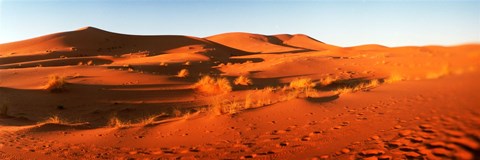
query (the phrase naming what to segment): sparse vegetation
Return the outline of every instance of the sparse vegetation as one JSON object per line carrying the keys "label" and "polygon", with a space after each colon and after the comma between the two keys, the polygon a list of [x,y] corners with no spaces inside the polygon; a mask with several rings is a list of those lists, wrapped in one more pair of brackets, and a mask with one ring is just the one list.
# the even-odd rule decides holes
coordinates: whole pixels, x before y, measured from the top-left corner
{"label": "sparse vegetation", "polygon": [[302,90],[304,90],[315,87],[316,84],[309,78],[298,78],[300,79],[296,79],[290,82],[289,87],[293,89]]}
{"label": "sparse vegetation", "polygon": [[174,108],[172,112],[172,115],[175,117],[180,117],[182,115],[182,111],[177,108]]}
{"label": "sparse vegetation", "polygon": [[67,121],[62,119],[56,115],[49,117],[44,121],[40,123],[42,124],[68,124],[68,122]]}
{"label": "sparse vegetation", "polygon": [[150,125],[154,124],[155,120],[157,117],[158,116],[150,116],[146,117],[140,120],[140,124],[144,126]]}
{"label": "sparse vegetation", "polygon": [[241,110],[242,110],[243,107],[241,106],[240,102],[235,99],[231,100],[225,99],[222,97],[218,96],[213,98],[210,106],[213,113],[217,115],[228,114],[234,114]]}
{"label": "sparse vegetation", "polygon": [[184,78],[182,77],[187,77],[189,75],[189,71],[187,69],[183,69],[181,70],[177,73],[177,77]]}
{"label": "sparse vegetation", "polygon": [[329,85],[335,81],[336,79],[337,78],[333,78],[329,76],[327,77],[322,79],[318,82],[322,85],[320,86],[325,86]]}
{"label": "sparse vegetation", "polygon": [[127,128],[131,126],[132,125],[128,122],[125,122],[121,121],[118,117],[114,116],[109,120],[108,125],[109,126],[115,128]]}
{"label": "sparse vegetation", "polygon": [[230,92],[232,89],[232,88],[229,81],[225,78],[216,78],[216,79],[209,76],[203,76],[198,82],[193,85],[193,88],[197,91],[201,93],[210,94],[221,94]]}
{"label": "sparse vegetation", "polygon": [[439,71],[435,72],[430,72],[426,74],[426,79],[437,79],[450,74],[450,70],[448,65],[444,65]]}
{"label": "sparse vegetation", "polygon": [[387,78],[382,81],[385,83],[392,83],[405,80],[405,79],[402,75],[398,74],[393,74],[391,75]]}
{"label": "sparse vegetation", "polygon": [[379,86],[380,85],[380,81],[376,79],[374,79],[367,82],[363,83],[361,83],[356,85],[343,87],[339,88],[333,92],[337,93],[335,94],[340,94],[351,93],[359,91],[367,91],[371,89]]}
{"label": "sparse vegetation", "polygon": [[[215,96],[211,98],[210,105],[211,112],[215,114],[215,115],[230,114],[234,114],[246,109],[262,107],[266,105],[268,105],[272,104],[272,100],[271,99],[273,95],[273,90],[275,90],[271,87],[268,87],[261,90],[257,90],[250,92],[246,94],[244,99],[239,99],[235,98],[232,100],[230,100],[222,96]],[[251,97],[256,97],[254,98]]]}
{"label": "sparse vegetation", "polygon": [[289,87],[292,90],[289,94],[297,95],[295,97],[301,96],[303,94],[307,97],[314,96],[316,93],[314,89],[312,88],[316,86],[316,84],[309,78],[298,78],[300,79],[296,79],[290,82]]}
{"label": "sparse vegetation", "polygon": [[242,75],[238,77],[234,80],[234,84],[237,85],[243,85],[245,86],[252,85],[252,81],[247,77]]}
{"label": "sparse vegetation", "polygon": [[44,87],[44,89],[50,91],[50,92],[54,92],[63,91],[65,88],[66,80],[65,82],[65,77],[60,76],[56,75],[50,75],[47,83]]}

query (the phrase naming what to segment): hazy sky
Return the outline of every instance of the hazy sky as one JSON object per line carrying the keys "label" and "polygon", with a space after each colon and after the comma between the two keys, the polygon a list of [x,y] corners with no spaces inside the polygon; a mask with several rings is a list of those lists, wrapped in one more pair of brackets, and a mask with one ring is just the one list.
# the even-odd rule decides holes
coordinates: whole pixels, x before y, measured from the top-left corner
{"label": "hazy sky", "polygon": [[475,42],[480,44],[480,0],[472,1],[372,1],[281,1],[267,0],[257,1],[251,0],[241,1],[227,0],[223,1],[217,0],[161,0],[157,1],[113,0],[62,0],[49,1],[45,0],[0,0],[0,43],[15,41],[57,32],[73,30],[86,26],[92,26],[110,31],[128,34],[153,35],[188,35],[200,37],[204,37],[226,32],[250,32],[270,35],[271,34],[287,33],[291,34],[302,33],[327,43],[342,46],[349,46],[374,43],[390,46],[413,45],[452,45]]}

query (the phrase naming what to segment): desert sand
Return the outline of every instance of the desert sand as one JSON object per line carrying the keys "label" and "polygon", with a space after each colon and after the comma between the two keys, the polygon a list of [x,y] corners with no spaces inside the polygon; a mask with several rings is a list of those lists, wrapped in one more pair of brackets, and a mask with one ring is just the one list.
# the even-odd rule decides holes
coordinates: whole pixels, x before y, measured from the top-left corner
{"label": "desert sand", "polygon": [[265,35],[239,32],[219,34],[203,38],[173,35],[143,36],[114,33],[92,27],[86,27],[77,30],[52,34],[30,39],[0,45],[0,159],[248,159],[466,159],[480,159],[480,44],[469,44],[454,46],[416,46],[390,47],[374,44],[350,47],[341,47],[325,43],[302,34]]}

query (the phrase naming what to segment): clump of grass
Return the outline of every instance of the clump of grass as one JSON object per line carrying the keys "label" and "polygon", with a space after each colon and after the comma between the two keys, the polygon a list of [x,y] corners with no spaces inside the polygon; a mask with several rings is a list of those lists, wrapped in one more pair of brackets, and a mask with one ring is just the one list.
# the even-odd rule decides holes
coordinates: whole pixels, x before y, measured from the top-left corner
{"label": "clump of grass", "polygon": [[402,75],[398,74],[393,74],[391,75],[382,82],[387,83],[392,83],[405,80],[405,79]]}
{"label": "clump of grass", "polygon": [[290,82],[289,87],[292,91],[288,94],[292,94],[296,96],[294,97],[300,97],[298,96],[304,95],[307,97],[314,96],[316,93],[313,87],[317,86],[316,85],[310,78],[298,78],[300,79],[296,79]]}
{"label": "clump of grass", "polygon": [[189,71],[187,69],[183,69],[181,70],[177,73],[177,77],[184,78],[182,77],[187,77],[189,75]]}
{"label": "clump of grass", "polygon": [[428,79],[437,79],[450,74],[451,71],[450,70],[448,65],[444,65],[439,71],[435,72],[431,72],[427,73],[425,78]]}
{"label": "clump of grass", "polygon": [[177,108],[174,108],[172,111],[173,116],[176,117],[180,117],[182,115],[182,111]]}
{"label": "clump of grass", "polygon": [[328,77],[321,79],[319,82],[321,86],[325,86],[329,85],[335,81],[336,79],[337,78],[333,78],[329,76]]}
{"label": "clump of grass", "polygon": [[139,123],[144,126],[150,125],[154,124],[155,120],[157,117],[158,116],[149,116],[147,117],[146,117],[142,119],[141,119]]}
{"label": "clump of grass", "polygon": [[45,121],[44,121],[40,123],[47,124],[68,124],[68,122],[67,121],[60,118],[59,116],[55,115],[53,116],[48,117]]}
{"label": "clump of grass", "polygon": [[216,78],[216,79],[209,76],[203,76],[198,82],[193,85],[193,88],[197,91],[201,93],[210,94],[221,94],[231,92],[232,88],[229,81],[225,78]]}
{"label": "clump of grass", "polygon": [[65,77],[60,76],[56,75],[50,75],[47,83],[44,87],[44,89],[48,91],[53,92],[63,91],[65,88],[66,80],[65,82]]}
{"label": "clump of grass", "polygon": [[374,79],[367,82],[358,84],[359,85],[350,86],[339,88],[333,92],[337,93],[335,94],[340,94],[351,93],[359,91],[367,91],[371,89],[379,86],[380,85],[380,81],[378,79]]}
{"label": "clump of grass", "polygon": [[273,103],[271,99],[274,93],[274,87],[267,87],[260,90],[251,91],[245,95],[245,98],[235,98],[232,100],[228,99],[223,96],[216,96],[212,97],[210,103],[209,102],[210,111],[216,115],[229,114],[234,114],[238,113],[243,110],[254,108],[262,107]]}
{"label": "clump of grass", "polygon": [[131,126],[132,125],[128,122],[124,122],[122,121],[117,117],[115,116],[111,118],[108,123],[108,126],[115,128],[127,128]]}
{"label": "clump of grass", "polygon": [[301,90],[302,90],[315,87],[316,84],[309,78],[300,78],[296,79],[290,82],[289,87],[294,89]]}
{"label": "clump of grass", "polygon": [[213,97],[210,103],[210,107],[213,114],[214,113],[216,115],[229,114],[233,114],[237,113],[242,110],[244,108],[240,102],[235,99],[231,100],[226,99],[223,97],[215,96],[217,97]]}
{"label": "clump of grass", "polygon": [[252,85],[252,81],[247,77],[242,75],[238,77],[234,80],[234,84],[237,85],[243,85],[245,86]]}

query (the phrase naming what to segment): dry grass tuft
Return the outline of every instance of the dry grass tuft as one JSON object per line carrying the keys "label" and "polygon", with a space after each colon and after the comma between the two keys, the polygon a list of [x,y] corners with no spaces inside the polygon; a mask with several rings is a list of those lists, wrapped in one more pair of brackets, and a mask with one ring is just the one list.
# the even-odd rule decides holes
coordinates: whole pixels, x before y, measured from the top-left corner
{"label": "dry grass tuft", "polygon": [[154,124],[157,117],[158,116],[149,116],[147,117],[146,117],[142,119],[141,119],[139,123],[144,126],[151,125],[153,125]]}
{"label": "dry grass tuft", "polygon": [[226,98],[219,96],[215,96],[217,97],[213,97],[210,104],[211,112],[215,114],[215,115],[230,114],[234,114],[244,109],[243,105],[238,101],[235,99],[231,100],[225,99]]}
{"label": "dry grass tuft", "polygon": [[[289,89],[288,95],[287,97],[299,97],[303,95],[307,97],[314,96],[316,95],[316,92],[314,88],[316,85],[310,78],[298,78],[300,79],[296,79],[290,82],[289,87],[290,91]],[[288,99],[290,98],[286,98]]]}
{"label": "dry grass tuft", "polygon": [[50,75],[47,83],[44,87],[44,89],[50,91],[50,92],[54,92],[61,91],[65,89],[64,85],[66,84],[65,77],[60,76],[56,75]]}
{"label": "dry grass tuft", "polygon": [[115,128],[126,128],[131,127],[131,124],[129,122],[125,122],[121,121],[118,117],[115,116],[111,118],[108,123],[108,126]]}
{"label": "dry grass tuft", "polygon": [[187,77],[189,75],[189,71],[187,69],[183,69],[181,70],[177,73],[177,77],[182,77],[180,78]]}
{"label": "dry grass tuft", "polygon": [[336,80],[338,79],[334,78],[333,78],[329,76],[327,77],[322,79],[318,82],[322,85],[320,86],[325,86],[329,85],[335,81]]}
{"label": "dry grass tuft", "polygon": [[293,89],[302,90],[309,88],[311,88],[315,87],[316,84],[309,78],[299,78],[297,79],[296,79],[290,82],[289,87]]}
{"label": "dry grass tuft", "polygon": [[227,93],[232,91],[232,88],[229,81],[225,78],[217,78],[215,79],[209,76],[203,76],[198,82],[193,85],[193,88],[197,91],[201,93],[210,94],[222,94]]}
{"label": "dry grass tuft", "polygon": [[175,117],[180,117],[182,115],[182,111],[177,108],[174,108],[172,111],[172,115]]}
{"label": "dry grass tuft", "polygon": [[271,99],[274,94],[274,90],[272,87],[268,87],[261,90],[258,90],[252,91],[246,94],[244,98],[235,98],[232,100],[227,99],[223,96],[216,96],[212,97],[209,104],[210,110],[213,114],[217,115],[228,114],[234,114],[238,113],[243,110],[254,108],[257,108],[272,104],[273,102]]}
{"label": "dry grass tuft", "polygon": [[238,77],[234,80],[234,84],[237,85],[243,85],[245,86],[252,85],[252,81],[247,77],[242,75]]}
{"label": "dry grass tuft", "polygon": [[68,122],[67,121],[62,119],[56,115],[49,117],[44,121],[40,123],[44,124],[68,124]]}
{"label": "dry grass tuft", "polygon": [[333,92],[337,93],[335,94],[340,94],[351,93],[359,91],[368,91],[373,88],[380,86],[380,81],[377,79],[373,79],[368,82],[357,84],[359,85],[345,87],[339,88]]}
{"label": "dry grass tuft", "polygon": [[392,83],[405,80],[405,79],[402,75],[398,74],[393,74],[388,77],[389,78],[384,79],[384,83]]}
{"label": "dry grass tuft", "polygon": [[437,79],[445,76],[451,74],[451,72],[448,65],[444,65],[439,71],[435,72],[430,72],[426,74],[425,78],[428,79]]}

